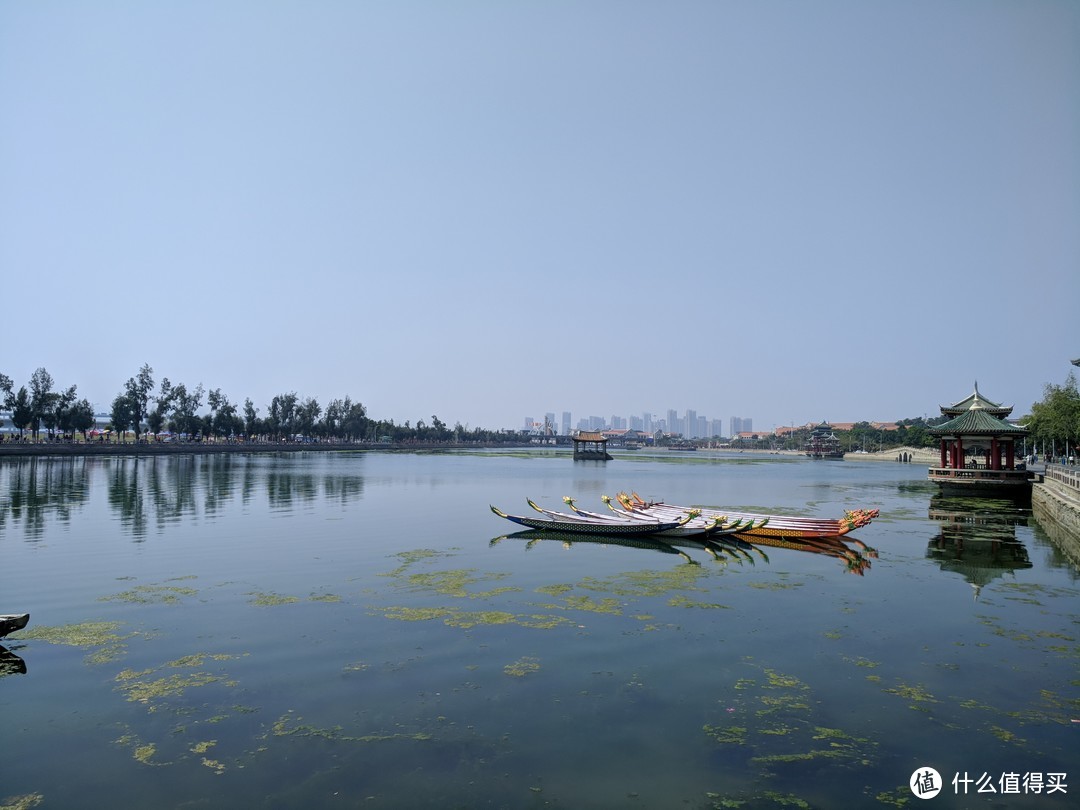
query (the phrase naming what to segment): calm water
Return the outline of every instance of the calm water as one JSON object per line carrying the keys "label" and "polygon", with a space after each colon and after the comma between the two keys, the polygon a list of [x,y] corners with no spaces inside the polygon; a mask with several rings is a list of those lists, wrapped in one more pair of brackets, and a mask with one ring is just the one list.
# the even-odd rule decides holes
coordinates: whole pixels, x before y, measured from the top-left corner
{"label": "calm water", "polygon": [[[0,612],[31,612],[31,627],[3,641],[9,652],[0,681],[0,804],[66,808],[353,808],[890,807],[917,803],[907,784],[916,767],[991,779],[998,794],[955,796],[951,784],[928,807],[1076,807],[1080,742],[1080,589],[1076,573],[1026,511],[1006,503],[941,500],[920,466],[762,456],[624,456],[602,465],[539,452],[414,455],[378,454],[5,460],[0,467]],[[516,528],[491,514],[488,504],[526,515],[526,496],[557,509],[570,493],[588,508],[622,489],[673,502],[838,517],[845,508],[880,507],[881,517],[829,554],[766,546],[713,556],[700,547],[670,550],[505,536]],[[1076,783],[1065,792],[1000,794],[1003,774],[1058,774]]]}

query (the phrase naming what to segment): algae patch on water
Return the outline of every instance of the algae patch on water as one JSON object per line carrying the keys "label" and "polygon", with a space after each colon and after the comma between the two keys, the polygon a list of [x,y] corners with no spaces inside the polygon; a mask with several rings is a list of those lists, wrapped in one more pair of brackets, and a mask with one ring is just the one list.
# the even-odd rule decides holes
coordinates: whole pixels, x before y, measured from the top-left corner
{"label": "algae patch on water", "polygon": [[320,727],[303,723],[303,718],[287,713],[277,719],[264,737],[314,738],[337,742],[350,742],[369,743],[396,740],[426,741],[434,738],[430,733],[419,731],[411,733],[399,732],[390,733],[374,732],[359,734],[349,734],[340,726]]}
{"label": "algae patch on water", "polygon": [[20,640],[40,640],[55,644],[93,649],[86,657],[87,663],[100,664],[115,660],[125,653],[125,640],[139,634],[133,633],[122,635],[116,631],[122,626],[120,622],[85,622],[59,626],[39,626],[20,632]]}
{"label": "algae patch on water", "polygon": [[249,602],[258,607],[270,607],[279,606],[296,603],[300,601],[298,597],[281,595],[273,592],[254,591],[247,594],[253,598]]}
{"label": "algae patch on water", "polygon": [[[147,703],[181,697],[190,689],[201,687],[216,683],[235,684],[222,675],[202,671],[196,668],[204,666],[207,660],[219,661],[228,660],[237,656],[218,654],[214,655],[202,653],[182,657],[166,663],[159,667],[139,671],[126,669],[117,674],[115,678],[119,690],[125,693],[129,701]],[[187,673],[176,673],[158,677],[153,677],[165,668],[174,669],[189,669],[194,671]]]}
{"label": "algae patch on water", "polygon": [[44,795],[39,793],[8,797],[4,799],[4,803],[0,805],[0,810],[30,810],[30,808],[36,807],[44,802]]}
{"label": "algae patch on water", "polygon": [[731,697],[721,702],[726,706],[720,720],[703,726],[703,732],[718,745],[748,748],[748,762],[759,769],[758,776],[764,785],[778,767],[811,762],[831,762],[842,768],[869,765],[876,745],[872,740],[817,722],[817,704],[810,686],[794,675],[771,668],[754,665],[758,672],[757,678],[740,677],[732,683]]}
{"label": "algae patch on water", "polygon": [[197,595],[198,591],[194,588],[168,585],[140,585],[128,590],[108,596],[102,597],[98,601],[117,601],[132,604],[179,604],[182,597],[192,597]]}
{"label": "algae patch on water", "polygon": [[524,657],[519,660],[505,666],[503,671],[508,675],[514,677],[524,677],[529,674],[539,671],[540,667],[539,661],[535,658],[531,657]]}

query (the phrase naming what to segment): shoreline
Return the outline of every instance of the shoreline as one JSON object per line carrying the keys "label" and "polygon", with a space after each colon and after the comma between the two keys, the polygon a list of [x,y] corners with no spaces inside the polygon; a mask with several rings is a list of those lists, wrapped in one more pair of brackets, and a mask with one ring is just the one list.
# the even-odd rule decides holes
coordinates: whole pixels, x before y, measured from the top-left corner
{"label": "shoreline", "polygon": [[[345,452],[404,452],[473,449],[517,449],[538,447],[530,443],[431,443],[316,442],[312,443],[282,442],[219,443],[215,442],[159,442],[141,443],[53,442],[6,442],[0,442],[0,457],[157,455],[194,454],[202,455],[248,453]],[[902,447],[870,453],[846,453],[844,460],[925,464],[932,467],[938,460],[937,452],[926,448]],[[797,450],[767,450],[745,449],[737,452],[752,454],[805,457],[805,452]],[[899,455],[907,452],[910,458],[909,462],[899,462]]]}

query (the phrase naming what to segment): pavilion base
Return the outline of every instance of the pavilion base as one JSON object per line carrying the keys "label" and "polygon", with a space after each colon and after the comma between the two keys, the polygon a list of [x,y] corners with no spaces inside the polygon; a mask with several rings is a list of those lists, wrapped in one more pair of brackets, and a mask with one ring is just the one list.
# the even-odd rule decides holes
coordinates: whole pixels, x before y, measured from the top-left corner
{"label": "pavilion base", "polygon": [[961,469],[933,467],[928,470],[928,478],[941,487],[942,492],[952,495],[961,494],[1018,499],[1030,499],[1033,477],[1027,470],[1007,470]]}

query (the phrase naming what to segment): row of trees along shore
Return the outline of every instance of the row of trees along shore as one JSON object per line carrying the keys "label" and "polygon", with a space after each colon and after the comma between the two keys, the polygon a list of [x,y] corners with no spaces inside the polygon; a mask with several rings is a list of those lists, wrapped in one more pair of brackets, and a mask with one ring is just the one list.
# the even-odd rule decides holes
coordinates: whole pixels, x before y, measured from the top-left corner
{"label": "row of trees along shore", "polygon": [[[393,420],[374,420],[368,417],[364,406],[348,397],[331,400],[324,408],[317,400],[291,392],[275,395],[262,416],[249,397],[239,407],[218,389],[206,391],[201,383],[191,388],[163,377],[155,387],[153,369],[146,363],[123,386],[112,402],[109,425],[117,441],[129,429],[139,436],[163,432],[205,437],[260,437],[277,441],[302,437],[343,441],[442,442],[497,442],[515,439],[502,432],[456,425],[451,429],[434,415],[429,422],[396,424]],[[0,373],[0,394],[17,430],[30,432],[36,440],[42,427],[49,435],[82,433],[84,440],[95,425],[94,409],[86,398],[78,398],[75,385],[59,390],[45,368],[37,368],[27,385],[15,390],[12,379]],[[1074,373],[1069,373],[1064,385],[1045,384],[1043,397],[1020,422],[1028,427],[1033,446],[1074,447],[1080,437],[1080,394]],[[884,431],[862,421],[840,435],[844,450],[885,449],[899,446],[932,447],[938,441],[926,430],[944,419],[900,419],[897,430]],[[205,405],[210,412],[199,413]]]}
{"label": "row of trees along shore", "polygon": [[[289,392],[275,395],[263,415],[248,397],[241,406],[234,403],[219,389],[206,390],[201,383],[191,388],[164,377],[155,385],[153,368],[146,364],[125,383],[112,402],[108,426],[113,440],[121,442],[124,432],[131,430],[139,437],[169,432],[190,437],[267,439],[275,442],[297,438],[343,441],[424,442],[500,442],[511,438],[500,432],[457,425],[450,428],[434,415],[429,423],[421,419],[414,424],[370,419],[364,406],[348,397],[331,400],[324,408],[316,399]],[[0,394],[16,429],[37,438],[43,427],[48,436],[82,434],[84,441],[95,426],[94,408],[86,398],[78,399],[75,385],[58,390],[51,375],[43,368],[36,369],[29,382],[15,390],[13,380],[0,373]]]}

